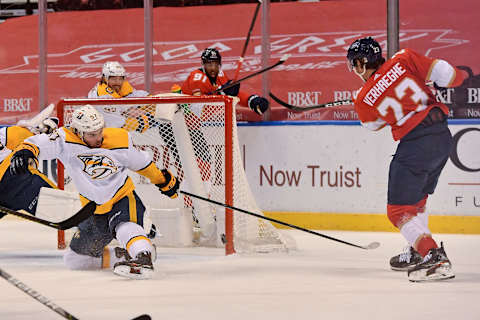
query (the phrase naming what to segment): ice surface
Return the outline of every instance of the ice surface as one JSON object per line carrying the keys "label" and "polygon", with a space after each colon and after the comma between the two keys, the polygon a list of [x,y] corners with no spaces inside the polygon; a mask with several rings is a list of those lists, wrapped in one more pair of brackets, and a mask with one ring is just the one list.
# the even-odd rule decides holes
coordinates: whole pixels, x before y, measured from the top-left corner
{"label": "ice surface", "polygon": [[[155,276],[152,280],[137,281],[120,278],[109,271],[70,271],[63,266],[61,252],[55,249],[57,231],[34,223],[11,218],[0,220],[0,267],[10,274],[80,319],[130,319],[145,313],[150,314],[154,320],[201,320],[224,319],[235,320],[272,319],[357,319],[441,320],[480,319],[480,235],[435,235],[436,241],[444,241],[446,251],[452,262],[456,278],[448,281],[431,283],[409,283],[405,273],[390,271],[388,263],[390,257],[401,252],[406,243],[398,233],[377,233],[320,231],[325,234],[360,245],[365,245],[378,240],[382,246],[373,250],[363,250],[295,230],[286,231],[297,240],[298,251],[282,254],[270,254],[243,256],[224,256],[224,249],[204,248],[159,248]],[[49,309],[0,277],[0,319],[62,319],[60,315]]]}

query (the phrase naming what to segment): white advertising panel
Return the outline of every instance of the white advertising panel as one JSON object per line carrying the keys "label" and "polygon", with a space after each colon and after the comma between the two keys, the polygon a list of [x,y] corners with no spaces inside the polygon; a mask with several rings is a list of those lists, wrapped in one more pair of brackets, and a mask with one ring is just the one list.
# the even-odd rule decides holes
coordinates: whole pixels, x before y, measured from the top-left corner
{"label": "white advertising panel", "polygon": [[[239,126],[240,145],[244,154],[244,165],[250,185],[260,207],[267,211],[326,212],[347,213],[386,213],[388,170],[389,164],[397,146],[387,128],[377,132],[370,131],[357,124],[349,122],[344,125],[329,125],[322,123],[302,124]],[[467,124],[465,125],[449,125],[455,140],[451,156],[442,174],[435,192],[428,200],[428,209],[431,214],[454,215],[480,215],[480,124]]]}

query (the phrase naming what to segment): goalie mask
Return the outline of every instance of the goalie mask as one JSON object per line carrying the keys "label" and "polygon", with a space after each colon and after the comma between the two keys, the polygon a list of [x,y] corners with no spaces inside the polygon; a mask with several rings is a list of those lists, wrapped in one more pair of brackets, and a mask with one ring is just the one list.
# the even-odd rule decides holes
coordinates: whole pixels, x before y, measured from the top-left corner
{"label": "goalie mask", "polygon": [[126,71],[125,69],[119,62],[115,61],[109,61],[104,64],[102,70],[102,76],[104,77],[105,81],[108,81],[109,77],[117,76],[118,77],[125,77],[126,75]]}
{"label": "goalie mask", "polygon": [[365,69],[376,69],[386,61],[382,56],[382,51],[381,47],[377,41],[370,37],[363,38],[358,39],[351,44],[349,48],[347,53],[348,65],[350,70],[355,70],[355,64],[358,60]]}
{"label": "goalie mask", "polygon": [[94,132],[104,127],[104,119],[102,114],[96,110],[93,106],[89,105],[85,105],[75,110],[72,115],[72,120],[70,126],[79,137],[83,140],[83,136],[85,132]]}
{"label": "goalie mask", "polygon": [[219,51],[215,48],[206,48],[203,52],[201,56],[202,64],[213,61],[217,61],[221,66],[221,56]]}

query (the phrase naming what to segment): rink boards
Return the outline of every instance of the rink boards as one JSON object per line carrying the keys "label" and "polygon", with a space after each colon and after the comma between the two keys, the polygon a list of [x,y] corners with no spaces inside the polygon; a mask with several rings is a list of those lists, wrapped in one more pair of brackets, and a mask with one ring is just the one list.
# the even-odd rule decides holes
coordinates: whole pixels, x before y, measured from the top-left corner
{"label": "rink boards", "polygon": [[[395,231],[385,215],[388,173],[388,167],[397,145],[393,140],[389,129],[373,132],[361,127],[357,121],[277,122],[239,125],[239,137],[248,179],[259,206],[270,216],[315,229]],[[431,229],[435,232],[458,233],[480,233],[480,123],[476,120],[454,120],[449,122],[455,143],[451,155],[441,176],[434,195],[429,198],[426,208],[431,215]]]}

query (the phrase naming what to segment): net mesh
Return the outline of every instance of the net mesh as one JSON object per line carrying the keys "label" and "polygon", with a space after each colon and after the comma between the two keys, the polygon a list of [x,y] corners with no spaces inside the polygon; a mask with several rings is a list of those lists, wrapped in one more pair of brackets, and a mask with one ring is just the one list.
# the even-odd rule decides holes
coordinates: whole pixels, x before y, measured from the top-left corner
{"label": "net mesh", "polygon": [[[180,180],[180,189],[226,204],[226,191],[229,187],[233,192],[233,206],[262,215],[249,186],[244,170],[238,141],[235,114],[225,115],[225,102],[212,102],[206,98],[200,103],[184,103],[180,95],[172,104],[172,98],[169,94],[169,102],[163,102],[158,97],[150,104],[134,105],[127,99],[117,99],[108,105],[94,105],[104,116],[107,127],[122,127],[130,132],[134,146],[151,154],[153,160],[160,169],[167,168]],[[131,171],[131,176],[135,183],[137,192],[144,203],[150,208],[173,208],[181,206],[191,208],[196,232],[195,242],[199,245],[214,246],[223,246],[225,237],[225,208],[181,194],[177,199],[170,199],[161,195],[156,187],[144,177]],[[294,247],[290,239],[286,239],[270,222],[239,212],[234,212],[233,229],[234,248],[237,253],[282,251]],[[226,160],[226,143],[232,143],[233,155],[233,181],[230,186],[225,180]],[[74,109],[80,107],[69,100],[69,104],[64,104],[63,115],[64,126],[68,126]],[[233,119],[232,134],[233,138],[231,142],[225,142],[225,120],[227,116]],[[72,190],[73,185],[69,183],[67,171],[65,189]]]}

